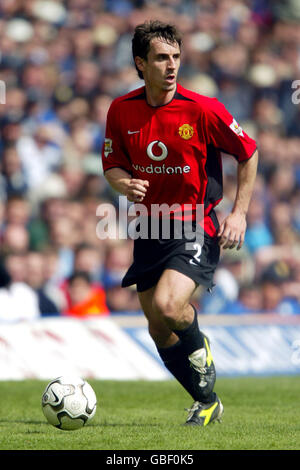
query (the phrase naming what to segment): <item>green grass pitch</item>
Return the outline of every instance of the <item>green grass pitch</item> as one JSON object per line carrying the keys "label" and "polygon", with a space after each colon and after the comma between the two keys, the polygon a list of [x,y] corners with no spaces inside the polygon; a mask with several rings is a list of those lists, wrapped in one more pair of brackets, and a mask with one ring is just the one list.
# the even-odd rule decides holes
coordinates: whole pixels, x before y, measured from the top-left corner
{"label": "green grass pitch", "polygon": [[47,382],[35,380],[0,382],[0,450],[170,450],[300,450],[300,411],[299,402],[300,376],[288,377],[250,378],[218,378],[215,389],[223,401],[225,411],[222,424],[215,423],[203,428],[182,426],[188,413],[183,409],[191,406],[192,401],[187,393],[174,381],[155,382],[137,381],[104,381],[90,380],[98,399],[97,411],[93,420],[84,428],[74,431],[62,431],[53,427],[47,423],[41,409],[41,397]]}

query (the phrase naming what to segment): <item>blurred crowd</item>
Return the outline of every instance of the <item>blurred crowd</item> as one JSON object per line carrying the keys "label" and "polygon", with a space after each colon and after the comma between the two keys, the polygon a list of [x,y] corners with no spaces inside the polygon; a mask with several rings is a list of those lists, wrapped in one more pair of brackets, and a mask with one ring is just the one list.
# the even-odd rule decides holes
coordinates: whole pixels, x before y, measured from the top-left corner
{"label": "blurred crowd", "polygon": [[[118,196],[109,187],[102,173],[100,156],[104,138],[107,111],[113,98],[143,85],[136,74],[131,55],[131,38],[135,25],[154,18],[175,23],[185,35],[179,81],[183,86],[205,95],[217,97],[251,137],[257,140],[260,158],[258,177],[248,215],[248,228],[244,248],[224,251],[217,271],[213,295],[198,289],[194,301],[203,314],[276,312],[287,315],[300,313],[300,87],[295,80],[300,80],[300,4],[295,0],[184,0],[0,0],[0,81],[0,120],[0,320],[8,321],[45,315],[106,315],[123,312],[140,312],[140,307],[135,289],[120,287],[120,282],[131,261],[133,241],[120,238],[100,239],[97,235],[97,208],[105,202],[117,206]],[[224,198],[218,208],[218,216],[221,220],[232,208],[236,186],[236,162],[224,154]]]}

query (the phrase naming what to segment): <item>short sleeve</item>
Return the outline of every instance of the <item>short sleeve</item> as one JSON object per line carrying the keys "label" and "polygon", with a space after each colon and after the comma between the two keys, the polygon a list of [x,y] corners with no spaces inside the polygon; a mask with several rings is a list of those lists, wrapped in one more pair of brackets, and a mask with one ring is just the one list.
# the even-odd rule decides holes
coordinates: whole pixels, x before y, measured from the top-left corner
{"label": "short sleeve", "polygon": [[102,151],[102,163],[104,172],[112,168],[122,168],[131,174],[131,169],[129,159],[126,155],[126,153],[122,147],[121,123],[119,118],[120,114],[118,111],[117,106],[115,102],[113,102],[110,107],[107,117],[106,127],[105,138]]}
{"label": "short sleeve", "polygon": [[255,140],[249,137],[233,117],[227,110],[223,104],[216,99],[212,99],[211,104],[206,111],[206,129],[208,141],[216,148],[235,157],[238,162],[241,162],[250,158],[254,153],[257,147]]}

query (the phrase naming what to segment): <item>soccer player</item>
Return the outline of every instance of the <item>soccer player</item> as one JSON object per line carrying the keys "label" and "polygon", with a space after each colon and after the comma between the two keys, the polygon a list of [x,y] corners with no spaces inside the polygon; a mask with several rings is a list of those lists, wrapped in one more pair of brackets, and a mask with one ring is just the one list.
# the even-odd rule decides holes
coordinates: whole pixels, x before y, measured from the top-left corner
{"label": "soccer player", "polygon": [[[182,36],[174,26],[152,20],[136,27],[132,42],[133,57],[138,74],[145,82],[144,86],[114,100],[108,112],[106,134],[102,157],[104,173],[111,186],[130,201],[146,207],[150,220],[158,216],[154,209],[158,205],[169,208],[169,218],[174,221],[178,219],[191,220],[195,238],[200,225],[204,232],[203,243],[186,243],[191,240],[189,231],[182,230],[180,238],[173,224],[168,239],[160,227],[158,237],[137,237],[134,242],[133,262],[122,281],[122,287],[136,284],[141,305],[149,324],[149,332],[166,367],[193,398],[194,402],[185,424],[204,426],[222,417],[223,405],[214,390],[216,374],[208,338],[199,330],[197,313],[190,301],[196,288],[201,285],[211,290],[213,286],[213,275],[219,259],[220,248],[240,248],[243,244],[246,227],[246,216],[255,180],[257,167],[257,157],[256,143],[243,130],[219,101],[184,89],[177,81],[181,55]],[[237,161],[237,192],[232,211],[219,226],[214,208],[222,198],[222,176],[221,155],[222,151],[235,157]],[[204,216],[199,218],[196,209],[200,205],[204,205]],[[180,209],[186,205],[191,209],[190,213]]]}

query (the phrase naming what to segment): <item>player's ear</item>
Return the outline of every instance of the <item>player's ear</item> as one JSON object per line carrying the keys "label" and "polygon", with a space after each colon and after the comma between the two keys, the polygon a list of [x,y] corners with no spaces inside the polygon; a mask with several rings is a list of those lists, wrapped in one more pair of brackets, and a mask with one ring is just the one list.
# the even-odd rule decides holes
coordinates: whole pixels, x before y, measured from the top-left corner
{"label": "player's ear", "polygon": [[137,56],[134,58],[136,66],[139,71],[143,73],[145,69],[145,59],[142,58],[138,56]]}

